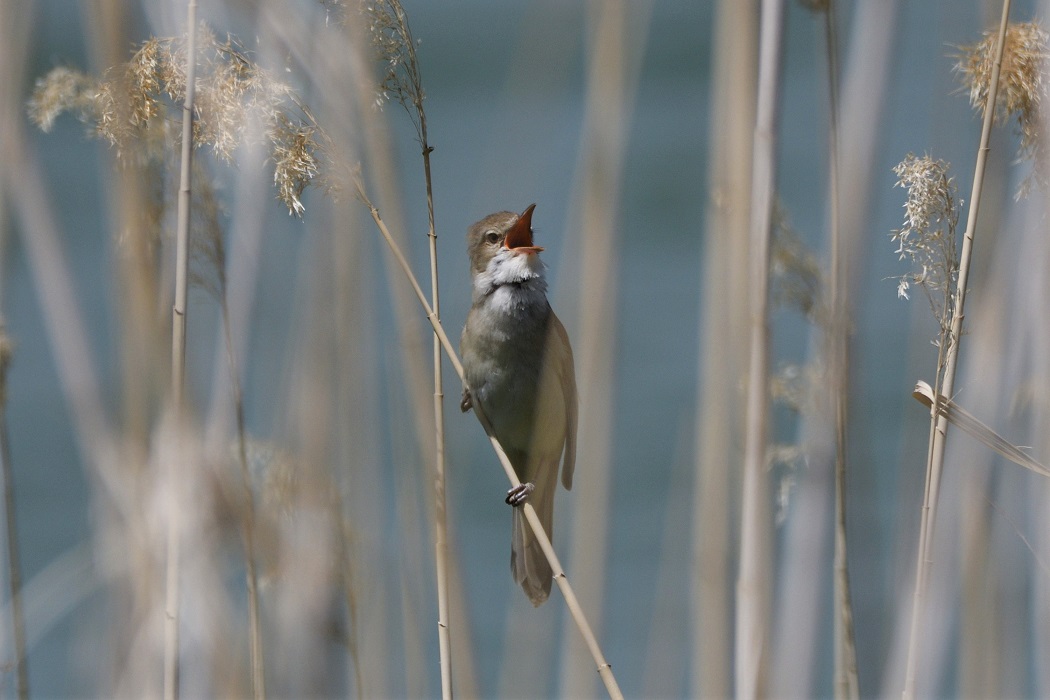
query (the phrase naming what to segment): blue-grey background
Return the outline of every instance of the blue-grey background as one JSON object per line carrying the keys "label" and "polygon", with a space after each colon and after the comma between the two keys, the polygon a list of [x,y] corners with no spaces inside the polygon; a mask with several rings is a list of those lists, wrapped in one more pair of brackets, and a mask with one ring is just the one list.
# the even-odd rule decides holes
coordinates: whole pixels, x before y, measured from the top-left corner
{"label": "blue-grey background", "polygon": [[[707,178],[713,2],[654,1],[640,80],[631,118],[616,243],[619,260],[615,346],[613,504],[602,643],[628,696],[640,694],[646,644],[656,605],[654,579],[666,526],[681,527],[680,560],[670,574],[683,627],[678,688],[686,690],[690,518],[686,512],[665,515],[676,496],[675,465],[691,464],[697,384]],[[901,4],[893,40],[894,57],[873,170],[872,210],[864,220],[855,322],[854,411],[863,424],[851,435],[850,557],[862,696],[879,693],[890,649],[898,586],[910,573],[922,486],[922,464],[914,460],[925,431],[925,413],[909,396],[914,379],[928,373],[936,351],[927,343],[934,329],[923,301],[898,302],[891,276],[903,273],[887,234],[900,223],[902,198],[890,169],[909,152],[928,152],[953,163],[963,188],[968,186],[979,126],[951,73],[953,46],[973,41],[983,26],[981,3],[928,0]],[[469,224],[490,212],[538,203],[534,222],[551,271],[553,304],[573,324],[573,273],[559,264],[576,246],[569,226],[584,105],[586,6],[583,2],[406,2],[423,69],[433,160],[445,325],[457,334],[470,303],[463,234]],[[89,490],[31,278],[17,234],[6,238],[1,296],[7,330],[17,344],[7,399],[25,579],[30,581],[56,559],[89,541],[92,526]],[[450,412],[449,510],[464,576],[481,691],[496,694],[508,606],[527,606],[507,576],[509,516],[499,497],[505,482],[472,416]],[[30,131],[46,172],[80,306],[112,408],[118,402],[115,301],[105,191],[106,145],[85,137],[83,126],[67,116],[48,135]],[[826,144],[823,27],[819,16],[788,3],[778,191],[793,227],[815,248],[825,238]],[[273,204],[264,241],[264,258],[245,390],[250,433],[268,436],[277,420],[275,388],[264,379],[280,369],[288,330],[290,271],[308,243],[302,226]],[[105,597],[95,591],[58,619],[35,643],[30,654],[32,693],[40,698],[91,695],[83,681],[95,664],[91,629],[106,617]],[[28,83],[57,64],[90,67],[80,2],[37,1]],[[409,232],[425,232],[421,170],[411,128],[396,104],[385,109],[397,140]],[[774,363],[804,360],[809,331],[801,318],[785,312],[777,318]],[[191,350],[191,372],[202,397],[211,378],[210,339]],[[208,297],[197,291],[191,297],[191,327],[211,332],[216,314]],[[553,630],[563,625],[558,596],[534,615]],[[840,15],[844,55],[855,32],[849,3]],[[428,654],[437,654],[428,611],[421,616]],[[389,350],[397,342],[392,324],[383,322],[383,342]],[[420,234],[413,258],[424,271],[425,241]],[[460,390],[446,368],[448,406]],[[141,38],[150,35],[146,13],[139,13]],[[572,495],[559,497],[559,510],[572,509]],[[1030,3],[1019,3],[1014,16],[1027,17]],[[555,692],[556,672],[539,692]],[[306,216],[322,194],[309,192]],[[388,360],[376,372],[395,372]]]}

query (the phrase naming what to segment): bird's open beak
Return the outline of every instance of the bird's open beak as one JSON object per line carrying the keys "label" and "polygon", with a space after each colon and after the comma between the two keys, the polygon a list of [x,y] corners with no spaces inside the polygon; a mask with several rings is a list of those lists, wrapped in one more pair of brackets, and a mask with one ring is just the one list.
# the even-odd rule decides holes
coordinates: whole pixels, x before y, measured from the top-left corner
{"label": "bird's open beak", "polygon": [[531,221],[536,204],[532,204],[520,215],[518,219],[508,232],[504,241],[504,246],[509,249],[528,254],[541,252],[544,248],[533,245]]}

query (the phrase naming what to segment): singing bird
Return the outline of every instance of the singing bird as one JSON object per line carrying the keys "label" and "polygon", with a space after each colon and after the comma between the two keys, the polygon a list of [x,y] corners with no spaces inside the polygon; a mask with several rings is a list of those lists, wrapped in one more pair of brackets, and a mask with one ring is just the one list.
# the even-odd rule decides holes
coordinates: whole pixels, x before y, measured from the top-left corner
{"label": "singing bird", "polygon": [[505,211],[489,215],[469,228],[467,242],[473,280],[473,302],[462,334],[460,347],[466,382],[461,410],[479,409],[487,419],[493,433],[509,457],[522,486],[509,491],[505,501],[514,507],[511,564],[512,575],[535,607],[548,598],[554,574],[520,508],[527,501],[533,505],[548,536],[552,536],[554,499],[560,463],[562,484],[571,490],[575,463],[577,424],[577,392],[572,351],[566,330],[553,311],[546,297],[545,266],[537,254],[544,249],[534,245],[531,224],[535,203],[519,215]]}

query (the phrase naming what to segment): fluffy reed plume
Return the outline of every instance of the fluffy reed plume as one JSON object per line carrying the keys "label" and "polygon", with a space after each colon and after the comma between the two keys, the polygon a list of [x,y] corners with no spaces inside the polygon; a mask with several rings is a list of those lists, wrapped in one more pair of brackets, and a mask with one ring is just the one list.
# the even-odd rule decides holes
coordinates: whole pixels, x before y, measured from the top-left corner
{"label": "fluffy reed plume", "polygon": [[774,306],[797,310],[811,320],[821,324],[825,321],[826,311],[821,307],[822,291],[824,287],[824,276],[817,256],[804,244],[798,233],[790,227],[784,209],[778,205],[774,207],[770,260],[770,296]]}
{"label": "fluffy reed plume", "polygon": [[[1042,187],[1049,181],[1040,154],[1040,109],[1047,92],[1045,76],[1050,36],[1037,21],[1010,24],[1006,34],[997,96],[995,102],[995,122],[1001,125],[1014,118],[1020,139],[1017,161],[1032,160],[1034,169],[1033,176]],[[984,33],[982,39],[974,44],[961,47],[955,68],[964,87],[968,91],[970,104],[977,114],[983,114],[988,101],[990,79],[994,62],[998,30],[990,29]],[[1031,178],[1026,178],[1017,196],[1026,195],[1031,185]]]}
{"label": "fluffy reed plume", "polygon": [[912,266],[912,271],[898,277],[898,298],[908,299],[911,286],[916,285],[922,289],[940,326],[940,337],[937,342],[938,347],[942,347],[949,334],[958,277],[959,263],[956,247],[956,235],[961,203],[957,198],[957,188],[953,177],[949,176],[949,164],[926,155],[919,157],[910,154],[893,169],[898,178],[896,186],[906,189],[905,215],[901,228],[893,231],[890,238],[898,244],[896,252],[901,260],[908,260]]}
{"label": "fluffy reed plume", "polygon": [[380,108],[389,101],[395,101],[402,105],[408,113],[418,132],[426,119],[420,113],[425,96],[415,50],[417,43],[412,34],[403,8],[397,0],[382,0],[364,7],[374,49],[379,62],[383,65],[383,72],[377,84],[375,104]]}
{"label": "fluffy reed plume", "polygon": [[[257,65],[245,48],[229,35],[222,42],[204,25],[198,32],[199,61],[195,95],[194,146],[208,146],[219,159],[231,163],[235,151],[256,131],[248,127],[256,119],[274,169],[274,182],[278,199],[297,217],[305,211],[301,198],[306,187],[316,182],[322,165],[318,126],[291,88]],[[152,38],[142,43],[128,62],[110,68],[97,78],[66,67],[56,68],[38,80],[28,105],[29,118],[44,131],[49,131],[60,114],[69,111],[91,127],[92,133],[115,147],[119,160],[163,160],[173,139],[178,139],[177,113],[186,91],[184,38]]]}
{"label": "fluffy reed plume", "polygon": [[[773,308],[799,312],[816,325],[826,324],[828,314],[823,301],[824,275],[817,257],[805,244],[797,232],[791,228],[783,208],[778,202],[774,207],[770,254],[770,301]],[[818,406],[815,393],[822,384],[823,369],[817,361],[803,366],[790,363],[781,365],[769,376],[769,399],[798,416],[817,414]],[[806,462],[808,447],[805,443],[791,443],[771,444],[767,458],[768,465],[775,477],[775,496],[777,504],[775,524],[782,525],[786,517],[791,494],[796,483],[799,470]]]}
{"label": "fluffy reed plume", "polygon": [[[812,364],[802,365],[787,363],[780,365],[769,377],[769,393],[771,402],[787,409],[799,418],[816,415],[818,393],[824,385],[823,371]],[[774,520],[777,526],[783,525],[787,518],[792,497],[800,478],[800,473],[806,466],[811,456],[812,445],[803,440],[791,442],[771,443],[767,456],[767,467],[770,471],[776,507]]]}

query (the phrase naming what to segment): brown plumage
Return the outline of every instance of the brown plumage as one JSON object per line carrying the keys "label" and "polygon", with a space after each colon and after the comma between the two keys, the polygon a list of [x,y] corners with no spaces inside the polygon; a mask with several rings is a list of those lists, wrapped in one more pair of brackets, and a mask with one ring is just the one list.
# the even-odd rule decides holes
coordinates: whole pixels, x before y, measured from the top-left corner
{"label": "brown plumage", "polygon": [[[526,498],[533,505],[548,536],[553,536],[553,505],[560,463],[562,484],[571,489],[575,459],[577,420],[577,394],[572,352],[567,333],[547,301],[544,267],[537,254],[543,249],[533,245],[531,223],[533,204],[520,215],[509,212],[494,213],[471,226],[467,238],[473,281],[473,302],[461,339],[461,353],[468,389],[464,395],[463,410],[480,406],[525,488],[508,495],[508,503],[519,506]],[[549,595],[553,573],[519,507],[514,509],[511,572],[534,606],[542,604]]]}

